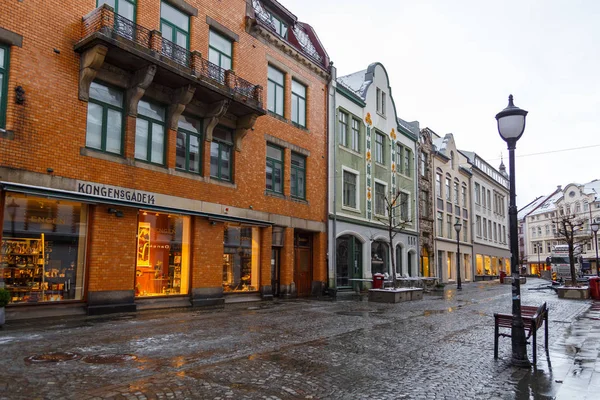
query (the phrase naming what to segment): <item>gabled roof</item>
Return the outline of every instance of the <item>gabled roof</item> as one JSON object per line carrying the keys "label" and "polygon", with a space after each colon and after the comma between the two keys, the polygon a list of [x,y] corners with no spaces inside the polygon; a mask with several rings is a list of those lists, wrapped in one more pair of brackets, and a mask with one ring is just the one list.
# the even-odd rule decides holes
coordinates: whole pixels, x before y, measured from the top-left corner
{"label": "gabled roof", "polygon": [[594,194],[596,199],[596,200],[600,199],[600,180],[596,179],[595,179],[590,182],[584,184],[583,192],[587,195]]}
{"label": "gabled roof", "polygon": [[417,138],[419,137],[420,131],[419,126],[419,122],[417,121],[408,122],[398,117],[397,122],[399,127],[404,129],[413,135]]}
{"label": "gabled roof", "polygon": [[545,196],[539,196],[531,202],[522,208],[518,211],[518,219],[521,220],[534,210],[545,200]]}
{"label": "gabled roof", "polygon": [[366,100],[366,94],[368,87],[372,82],[372,80],[365,80],[367,69],[343,76],[337,78],[337,82],[353,92],[357,95],[364,101]]}

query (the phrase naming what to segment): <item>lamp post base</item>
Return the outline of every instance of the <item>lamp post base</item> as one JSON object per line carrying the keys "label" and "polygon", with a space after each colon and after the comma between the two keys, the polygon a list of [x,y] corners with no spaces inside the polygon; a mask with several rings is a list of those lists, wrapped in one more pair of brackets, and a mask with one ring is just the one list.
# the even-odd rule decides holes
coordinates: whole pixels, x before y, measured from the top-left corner
{"label": "lamp post base", "polygon": [[527,358],[523,359],[519,358],[515,358],[514,355],[511,360],[511,364],[516,367],[526,368],[530,368],[531,367],[531,363],[530,362]]}

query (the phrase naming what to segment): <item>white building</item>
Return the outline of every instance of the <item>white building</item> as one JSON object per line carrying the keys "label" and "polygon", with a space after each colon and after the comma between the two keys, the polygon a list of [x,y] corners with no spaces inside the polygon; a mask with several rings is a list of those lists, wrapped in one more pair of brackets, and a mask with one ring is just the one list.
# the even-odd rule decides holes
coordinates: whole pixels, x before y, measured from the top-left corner
{"label": "white building", "polygon": [[543,202],[522,216],[524,219],[523,230],[526,234],[525,245],[528,253],[527,262],[529,273],[535,274],[544,269],[546,258],[550,256],[553,245],[564,244],[564,239],[557,235],[556,221],[567,216],[571,216],[582,224],[577,236],[577,240],[582,245],[583,269],[596,273],[596,266],[595,259],[598,242],[594,243],[591,227],[593,221],[600,221],[600,180],[596,180],[583,184],[570,183],[563,188],[559,186],[551,195],[546,196]]}
{"label": "white building", "polygon": [[488,280],[498,278],[501,270],[510,275],[511,267],[511,256],[509,240],[509,224],[508,213],[509,191],[509,181],[503,162],[498,171],[475,153],[467,151],[461,151],[467,158],[472,175],[471,182],[472,216],[474,271],[475,280]]}

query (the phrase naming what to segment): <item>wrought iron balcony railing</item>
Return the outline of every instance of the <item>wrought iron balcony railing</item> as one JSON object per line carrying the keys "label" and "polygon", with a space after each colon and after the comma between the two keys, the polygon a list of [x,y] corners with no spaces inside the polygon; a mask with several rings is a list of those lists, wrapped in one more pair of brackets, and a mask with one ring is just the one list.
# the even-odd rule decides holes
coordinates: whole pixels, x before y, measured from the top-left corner
{"label": "wrought iron balcony railing", "polygon": [[99,33],[107,37],[122,41],[123,39],[131,43],[133,47],[144,50],[148,50],[160,55],[182,67],[189,69],[189,74],[204,81],[215,85],[232,93],[256,101],[262,109],[262,87],[251,83],[239,77],[231,70],[226,70],[202,57],[200,53],[195,51],[191,52],[184,48],[162,37],[160,31],[150,30],[133,22],[115,13],[111,7],[105,4],[91,12],[83,18],[82,31],[82,40],[95,33]]}

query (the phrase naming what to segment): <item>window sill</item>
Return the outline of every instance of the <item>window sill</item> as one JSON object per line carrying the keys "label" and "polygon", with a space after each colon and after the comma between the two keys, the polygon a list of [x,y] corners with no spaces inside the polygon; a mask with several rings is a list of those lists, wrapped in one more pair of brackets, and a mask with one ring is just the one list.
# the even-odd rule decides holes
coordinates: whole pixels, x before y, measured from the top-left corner
{"label": "window sill", "polygon": [[172,169],[169,171],[171,175],[203,182],[207,182],[207,178],[204,177],[204,176],[199,173],[184,170],[178,169]]}
{"label": "window sill", "polygon": [[349,153],[356,156],[362,157],[362,155],[361,153],[351,149],[347,147],[340,144],[338,146],[340,149]]}
{"label": "window sill", "polygon": [[268,115],[277,119],[283,122],[287,123],[291,122],[283,116],[271,111],[267,111],[267,113]]}
{"label": "window sill", "polygon": [[14,131],[6,130],[2,128],[0,128],[0,138],[10,140],[14,140]]}
{"label": "window sill", "polygon": [[80,155],[99,159],[107,161],[114,162],[122,164],[135,165],[135,162],[132,160],[128,160],[121,155],[113,153],[109,153],[101,150],[90,148],[84,147],[80,147]]}
{"label": "window sill", "polygon": [[351,212],[359,214],[361,214],[361,210],[357,208],[353,208],[349,206],[346,206],[342,205],[342,210]]}
{"label": "window sill", "polygon": [[310,133],[310,131],[307,127],[296,123],[292,121],[291,124],[296,128],[304,131],[308,133]]}
{"label": "window sill", "polygon": [[300,203],[306,205],[310,205],[310,204],[307,200],[302,198],[296,197],[291,196],[290,198],[293,202]]}
{"label": "window sill", "polygon": [[277,198],[285,200],[286,198],[286,196],[282,193],[280,193],[272,191],[265,189],[264,194],[266,196]]}
{"label": "window sill", "polygon": [[379,162],[375,161],[375,165],[385,169],[387,169],[387,166],[386,165]]}
{"label": "window sill", "polygon": [[404,173],[397,172],[397,174],[404,178],[411,180],[412,180],[412,176],[404,174]]}
{"label": "window sill", "polygon": [[212,184],[216,184],[220,186],[228,187],[230,188],[237,189],[237,185],[235,183],[228,181],[223,180],[213,177],[209,177],[208,180],[208,182]]}
{"label": "window sill", "polygon": [[378,115],[383,118],[386,119],[387,119],[385,114],[381,113],[381,111],[376,111],[377,115]]}

